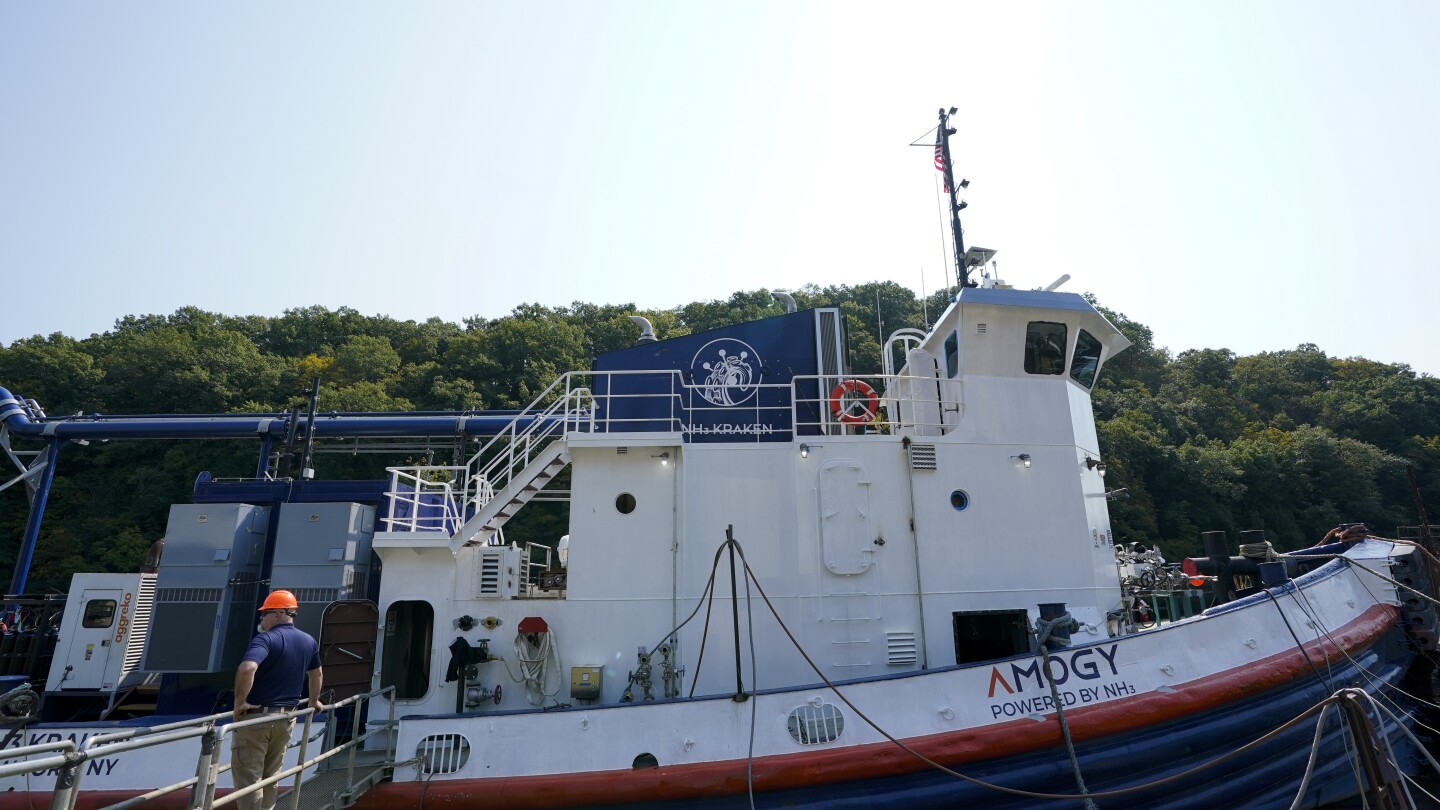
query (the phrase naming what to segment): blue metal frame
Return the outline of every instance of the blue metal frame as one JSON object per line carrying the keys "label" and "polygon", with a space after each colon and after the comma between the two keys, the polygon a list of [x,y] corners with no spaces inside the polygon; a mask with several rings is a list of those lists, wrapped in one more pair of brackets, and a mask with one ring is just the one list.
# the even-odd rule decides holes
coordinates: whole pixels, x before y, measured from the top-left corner
{"label": "blue metal frame", "polygon": [[[46,505],[58,462],[60,442],[53,438],[47,438],[44,465],[30,499],[30,508],[15,569],[13,573],[8,593],[13,594],[23,593],[34,552],[36,547]],[[0,399],[7,393],[0,389]]]}

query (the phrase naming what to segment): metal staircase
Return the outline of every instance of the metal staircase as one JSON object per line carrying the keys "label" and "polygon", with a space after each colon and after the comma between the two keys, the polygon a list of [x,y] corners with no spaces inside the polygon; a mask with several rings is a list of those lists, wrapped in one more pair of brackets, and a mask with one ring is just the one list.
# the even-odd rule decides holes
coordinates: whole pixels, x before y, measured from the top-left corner
{"label": "metal staircase", "polygon": [[545,444],[540,450],[528,455],[528,462],[501,487],[481,487],[482,492],[489,490],[490,498],[482,495],[474,500],[476,511],[465,523],[457,534],[458,545],[487,544],[507,521],[547,485],[571,460],[564,438],[556,438]]}
{"label": "metal staircase", "polygon": [[466,498],[464,523],[451,539],[452,553],[464,546],[491,542],[505,522],[534,497],[570,462],[565,437],[570,431],[594,430],[594,403],[589,388],[575,385],[576,375],[572,372],[561,376],[506,428],[479,449],[469,460],[464,474]]}
{"label": "metal staircase", "polygon": [[595,432],[596,412],[587,374],[570,372],[560,377],[461,466],[391,467],[390,499],[392,516],[385,519],[385,529],[375,533],[372,547],[447,548],[454,555],[464,546],[491,543],[507,520],[537,495],[571,462],[565,438],[572,432]]}

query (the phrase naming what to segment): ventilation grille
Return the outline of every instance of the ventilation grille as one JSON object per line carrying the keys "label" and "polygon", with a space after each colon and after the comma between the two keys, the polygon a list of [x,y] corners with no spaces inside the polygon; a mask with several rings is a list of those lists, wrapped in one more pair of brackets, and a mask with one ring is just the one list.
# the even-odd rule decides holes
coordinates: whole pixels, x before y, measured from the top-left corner
{"label": "ventilation grille", "polygon": [[887,663],[893,666],[902,665],[915,665],[918,661],[916,638],[915,633],[906,631],[887,632]]}
{"label": "ventilation grille", "polygon": [[837,319],[837,314],[835,310],[823,309],[817,311],[819,322],[820,348],[820,359],[821,373],[828,376],[835,376],[842,373],[840,354]]}
{"label": "ventilation grille", "polygon": [[219,588],[168,588],[159,590],[156,595],[156,601],[162,603],[203,603],[212,604],[220,602],[223,590]]}
{"label": "ventilation grille", "polygon": [[251,606],[257,599],[260,584],[253,573],[240,573],[231,585],[230,598],[232,604]]}
{"label": "ventilation grille", "polygon": [[617,447],[616,450],[617,455],[627,455],[629,448],[627,447]]}
{"label": "ventilation grille", "polygon": [[831,742],[839,738],[844,729],[844,715],[834,704],[818,703],[801,706],[792,711],[788,717],[787,726],[789,733],[796,742],[802,745],[812,745]]}
{"label": "ventilation grille", "polygon": [[503,557],[501,551],[482,552],[480,559],[480,568],[478,588],[478,594],[482,596],[500,596],[502,591]]}
{"label": "ventilation grille", "polygon": [[134,615],[131,623],[120,675],[121,680],[126,675],[139,667],[144,650],[156,595],[156,574],[142,574],[137,591]]}
{"label": "ventilation grille", "polygon": [[448,774],[458,772],[468,761],[471,746],[466,738],[459,734],[452,733],[426,736],[417,744],[416,757],[420,762],[422,772],[429,774]]}
{"label": "ventilation grille", "polygon": [[331,587],[312,587],[310,588],[296,588],[292,590],[298,602],[322,602],[329,603],[339,599],[339,588]]}
{"label": "ventilation grille", "polygon": [[909,450],[911,467],[915,470],[937,470],[936,451],[935,445],[925,444],[916,444],[912,443]]}
{"label": "ventilation grille", "polygon": [[987,330],[987,323],[976,323],[976,334],[985,334]]}

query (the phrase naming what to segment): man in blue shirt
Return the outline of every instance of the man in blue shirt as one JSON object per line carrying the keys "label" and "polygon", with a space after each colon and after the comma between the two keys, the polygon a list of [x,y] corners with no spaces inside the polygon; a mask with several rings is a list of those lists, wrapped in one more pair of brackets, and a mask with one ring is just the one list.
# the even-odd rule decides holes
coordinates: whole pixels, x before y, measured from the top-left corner
{"label": "man in blue shirt", "polygon": [[[289,590],[276,590],[269,594],[260,608],[259,632],[252,640],[236,673],[234,689],[234,716],[236,721],[252,719],[264,714],[280,714],[295,709],[300,702],[302,686],[307,688],[308,706],[318,712],[324,708],[319,699],[322,677],[318,645],[314,638],[293,625],[299,602]],[[233,731],[232,776],[236,789],[244,788],[278,772],[293,731],[294,717],[283,721],[278,718],[276,722],[258,724]],[[236,802],[242,810],[274,810],[278,788],[273,784]]]}

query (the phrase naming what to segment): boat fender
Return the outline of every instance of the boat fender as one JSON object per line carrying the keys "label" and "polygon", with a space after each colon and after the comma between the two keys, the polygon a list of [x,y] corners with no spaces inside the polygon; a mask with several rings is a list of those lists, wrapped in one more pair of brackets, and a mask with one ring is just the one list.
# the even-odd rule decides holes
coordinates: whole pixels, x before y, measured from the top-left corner
{"label": "boat fender", "polygon": [[[873,421],[878,411],[878,396],[872,387],[863,381],[856,379],[849,379],[841,382],[835,386],[830,395],[829,402],[832,414],[842,423],[855,424],[863,424]],[[851,397],[858,394],[859,398]]]}

